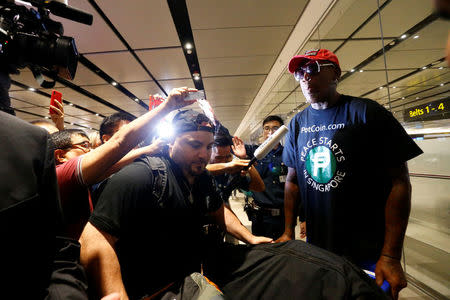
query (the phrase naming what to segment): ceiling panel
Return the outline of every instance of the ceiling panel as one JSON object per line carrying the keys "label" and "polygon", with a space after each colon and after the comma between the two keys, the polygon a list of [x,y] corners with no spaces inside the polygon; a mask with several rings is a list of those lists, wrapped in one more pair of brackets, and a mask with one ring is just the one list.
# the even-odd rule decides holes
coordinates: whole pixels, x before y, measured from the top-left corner
{"label": "ceiling panel", "polygon": [[[386,52],[386,60],[388,68],[392,69],[411,68],[418,68],[426,65],[443,57],[444,53],[441,49],[405,50],[398,51],[394,49]],[[366,70],[380,69],[384,69],[384,62],[383,55],[379,57],[365,67],[363,68]]]}
{"label": "ceiling panel", "polygon": [[142,100],[147,104],[148,104],[149,99],[149,95],[157,94],[162,94],[162,92],[156,84],[152,81],[148,81],[144,82],[130,83],[122,84],[122,85],[131,92],[137,97]]}
{"label": "ceiling panel", "polygon": [[[378,51],[382,48],[382,44],[381,40],[374,40],[372,41],[348,41],[336,54],[340,63],[341,69],[349,71],[353,68]],[[387,68],[392,68],[389,64]],[[389,41],[385,41],[386,45]],[[384,70],[384,63],[382,68]]]}
{"label": "ceiling panel", "polygon": [[116,98],[114,99],[121,98],[125,101],[130,102],[134,102],[133,100],[126,96],[119,90],[113,86],[111,85],[97,85],[95,86],[90,86],[82,87],[86,90],[112,103],[113,102],[108,100],[114,98]]}
{"label": "ceiling panel", "polygon": [[151,79],[142,67],[131,54],[131,53],[127,51],[125,52],[116,52],[110,53],[90,54],[84,56],[115,80],[119,82],[128,82],[149,80]]}
{"label": "ceiling panel", "polygon": [[[352,76],[348,77],[343,81],[338,84],[338,90],[340,93],[358,96],[367,92],[375,88],[377,88],[386,84],[386,77],[385,71],[366,71],[361,73],[356,71]],[[409,70],[398,70],[394,71],[388,71],[388,77],[390,81],[401,76],[410,72]]]}
{"label": "ceiling panel", "polygon": [[[185,87],[194,88],[194,81],[191,79],[177,79],[175,80],[158,80],[159,83],[168,94],[169,94],[172,89],[181,87]],[[206,97],[210,96],[207,93]]]}
{"label": "ceiling panel", "polygon": [[73,37],[75,39],[77,48],[80,53],[93,52],[123,50],[127,49],[125,47],[103,20],[86,0],[70,0],[70,6],[89,13],[93,15],[93,25],[89,26],[51,15],[52,19],[63,23],[64,29],[64,35]]}
{"label": "ceiling panel", "polygon": [[239,76],[223,77],[203,78],[203,82],[207,91],[227,90],[240,89],[258,89],[261,85],[265,78],[265,75],[255,75],[251,76]]}
{"label": "ceiling panel", "polygon": [[292,73],[283,73],[272,89],[272,91],[277,92],[281,92],[286,91],[284,92],[289,92],[295,89],[299,84],[295,79]]}
{"label": "ceiling panel", "polygon": [[[102,108],[102,112],[105,111],[111,111],[115,112],[116,111],[96,101],[89,97],[85,96],[70,88],[61,88],[57,90],[60,91],[63,95],[63,99],[86,108],[88,108],[97,112],[101,112],[93,109],[93,107],[98,107]],[[45,89],[40,89],[43,91],[47,93],[51,93],[51,90]],[[49,103],[49,100],[46,101]],[[106,85],[101,85],[104,86]]]}
{"label": "ceiling panel", "polygon": [[275,1],[271,0],[249,0],[245,1],[237,0],[230,0],[226,1],[218,0],[187,0],[187,5],[190,17],[192,30],[216,28],[237,27],[295,25],[295,24],[303,9],[308,1],[304,0],[298,0],[294,1],[288,0]]}
{"label": "ceiling panel", "polygon": [[29,122],[34,121],[39,119],[39,118],[30,114],[20,112],[16,111],[15,110],[16,117],[17,117],[27,122]]}
{"label": "ceiling panel", "polygon": [[[387,37],[401,36],[406,31],[421,21],[433,12],[432,1],[414,0],[396,0],[390,2],[381,12],[381,16],[383,27],[383,34]],[[354,36],[358,38],[365,37],[375,37],[380,36],[380,27],[379,18],[375,17]],[[357,1],[364,3],[368,1]]]}
{"label": "ceiling panel", "polygon": [[231,57],[209,58],[199,59],[199,61],[203,76],[215,76],[228,75],[251,74],[267,74],[277,56],[247,56],[245,57]]}
{"label": "ceiling panel", "polygon": [[[448,36],[449,25],[448,21],[438,19],[415,34],[409,37],[396,47],[395,48],[396,51],[400,50],[404,50],[443,49],[443,53],[446,46],[446,39],[442,37]],[[417,38],[413,37],[417,36]]]}
{"label": "ceiling panel", "polygon": [[88,85],[101,84],[105,84],[106,82],[105,80],[96,74],[80,63],[78,63],[76,74],[74,80],[71,82],[77,85]]}
{"label": "ceiling panel", "polygon": [[132,2],[119,0],[96,0],[96,2],[115,26],[121,35],[125,37],[127,41],[133,49],[142,48],[148,48],[174,46],[179,46],[180,42],[166,1],[133,0]]}
{"label": "ceiling panel", "polygon": [[236,28],[222,29],[200,30],[193,30],[194,37],[197,49],[198,58],[230,57],[237,56],[270,55],[278,55],[278,54],[292,29],[292,27],[252,27],[248,28]]}
{"label": "ceiling panel", "polygon": [[[354,1],[339,1],[333,8],[327,16],[327,17],[320,26],[322,28],[330,28],[327,33],[322,31],[322,38],[346,38],[375,11],[377,10],[377,2],[364,0],[365,1],[356,0]],[[380,5],[386,1],[381,1]]]}
{"label": "ceiling panel", "polygon": [[442,70],[436,69],[429,69],[423,70],[415,74],[397,82],[393,85],[400,87],[411,86],[421,85],[422,86],[432,86],[436,85],[450,81],[450,70],[447,68]]}
{"label": "ceiling panel", "polygon": [[175,78],[190,78],[191,76],[190,72],[187,66],[186,60],[181,47],[179,48],[162,49],[141,51],[136,51],[136,53],[155,78],[158,80],[170,79]]}
{"label": "ceiling panel", "polygon": [[35,105],[28,102],[23,102],[25,101],[17,100],[12,98],[10,99],[11,103],[11,107],[21,109],[23,108],[34,107]]}
{"label": "ceiling panel", "polygon": [[19,90],[21,91],[14,91],[9,93],[10,97],[16,98],[23,101],[28,102],[34,105],[41,106],[48,106],[50,103],[50,97],[43,96],[39,94],[29,91],[23,90]]}
{"label": "ceiling panel", "polygon": [[[27,69],[24,69],[19,72],[21,73],[17,75],[13,74],[10,75],[10,78],[18,82],[34,88],[40,88],[40,87],[33,75],[32,72]],[[55,84],[55,88],[63,86],[63,85],[57,82]],[[53,81],[52,80],[45,76],[43,76],[45,80],[49,81]]]}
{"label": "ceiling panel", "polygon": [[236,109],[232,107],[222,107],[218,108],[214,109],[215,114],[219,120],[241,120],[246,112],[246,108],[245,110],[243,109],[236,111]]}

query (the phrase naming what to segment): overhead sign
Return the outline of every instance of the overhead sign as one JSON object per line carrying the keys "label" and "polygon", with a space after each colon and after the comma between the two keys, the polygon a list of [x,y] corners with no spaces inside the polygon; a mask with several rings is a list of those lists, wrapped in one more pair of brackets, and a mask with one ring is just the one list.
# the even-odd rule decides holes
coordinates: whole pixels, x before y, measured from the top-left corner
{"label": "overhead sign", "polygon": [[429,103],[405,109],[403,113],[404,117],[404,121],[408,122],[419,121],[434,120],[450,118],[450,97]]}

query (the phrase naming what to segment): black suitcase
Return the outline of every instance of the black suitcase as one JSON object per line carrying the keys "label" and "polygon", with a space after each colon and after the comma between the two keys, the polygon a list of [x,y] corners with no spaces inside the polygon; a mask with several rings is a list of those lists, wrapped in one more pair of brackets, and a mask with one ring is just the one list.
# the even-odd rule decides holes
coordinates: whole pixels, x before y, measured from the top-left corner
{"label": "black suitcase", "polygon": [[209,279],[216,283],[223,292],[227,299],[245,300],[254,299],[281,299],[285,300],[289,299],[388,299],[381,289],[363,271],[346,259],[325,250],[301,241],[291,241],[284,243],[269,244],[252,246],[244,245],[237,246],[225,245],[218,248],[211,248],[206,255],[203,265],[204,273]]}

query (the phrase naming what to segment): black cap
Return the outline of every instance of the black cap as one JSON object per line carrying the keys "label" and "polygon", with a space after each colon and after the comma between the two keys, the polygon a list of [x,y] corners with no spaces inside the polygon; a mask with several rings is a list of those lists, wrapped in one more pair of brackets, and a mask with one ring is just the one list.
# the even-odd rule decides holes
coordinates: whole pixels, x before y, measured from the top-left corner
{"label": "black cap", "polygon": [[180,133],[192,131],[205,131],[213,133],[215,132],[215,127],[213,123],[209,119],[206,115],[197,112],[192,110],[184,110],[177,113],[172,120],[172,125],[176,133]]}

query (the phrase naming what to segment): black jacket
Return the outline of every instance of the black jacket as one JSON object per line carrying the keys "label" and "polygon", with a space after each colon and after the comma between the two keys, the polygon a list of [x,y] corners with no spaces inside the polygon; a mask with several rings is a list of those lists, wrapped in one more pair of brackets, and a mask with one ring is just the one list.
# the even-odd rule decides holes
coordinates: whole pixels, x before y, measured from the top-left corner
{"label": "black jacket", "polygon": [[[43,129],[25,122],[6,113],[0,112],[0,255],[0,280],[2,288],[1,295],[10,295],[12,299],[42,299],[46,296],[52,299],[59,298],[56,294],[49,297],[47,289],[50,285],[51,276],[61,276],[60,283],[69,280],[74,291],[75,299],[83,299],[85,295],[84,273],[78,264],[79,254],[79,245],[74,241],[58,238],[62,220],[55,170],[53,146],[48,133]],[[74,274],[81,275],[81,281],[74,278]]]}

